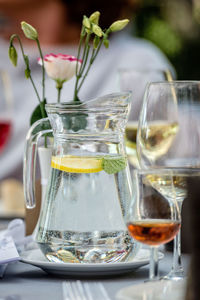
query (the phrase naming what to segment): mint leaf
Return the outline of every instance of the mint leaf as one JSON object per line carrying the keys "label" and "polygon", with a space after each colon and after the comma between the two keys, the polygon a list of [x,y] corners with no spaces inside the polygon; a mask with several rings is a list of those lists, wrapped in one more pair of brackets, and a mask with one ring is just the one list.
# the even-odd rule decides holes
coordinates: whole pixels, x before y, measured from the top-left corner
{"label": "mint leaf", "polygon": [[118,172],[122,170],[126,167],[127,163],[127,161],[126,157],[121,156],[117,158],[116,157],[112,157],[108,156],[109,157],[103,157],[102,163],[102,167],[105,172],[109,174],[113,174]]}

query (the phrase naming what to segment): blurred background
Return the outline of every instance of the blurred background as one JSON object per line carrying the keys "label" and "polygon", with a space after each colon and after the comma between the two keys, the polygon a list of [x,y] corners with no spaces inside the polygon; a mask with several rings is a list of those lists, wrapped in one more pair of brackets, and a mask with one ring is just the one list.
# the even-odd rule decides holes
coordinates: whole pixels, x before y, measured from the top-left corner
{"label": "blurred background", "polygon": [[[176,72],[176,78],[180,80],[200,80],[199,54],[200,50],[200,0],[115,0],[111,1],[101,0],[0,0],[0,70],[5,70],[9,73],[11,84],[6,83],[8,90],[12,90],[14,118],[10,115],[10,120],[3,120],[3,124],[0,123],[0,134],[5,140],[5,128],[12,128],[9,132],[5,150],[0,153],[0,198],[10,199],[10,211],[14,210],[16,215],[16,208],[14,204],[16,196],[16,189],[18,189],[18,199],[22,199],[20,206],[24,215],[22,181],[22,165],[24,141],[29,125],[30,116],[37,103],[29,82],[24,80],[24,67],[23,62],[19,60],[19,66],[15,70],[8,60],[8,52],[9,38],[14,32],[19,33],[30,55],[30,62],[33,74],[37,79],[41,72],[40,67],[34,64],[38,55],[31,46],[34,42],[23,38],[19,23],[23,20],[27,21],[38,29],[42,46],[60,47],[57,53],[62,52],[62,46],[77,46],[80,33],[80,27],[83,13],[88,16],[96,10],[102,11],[101,22],[102,28],[107,28],[115,19],[128,18],[132,19],[128,31],[132,41],[128,39],[111,43],[107,65],[103,54],[104,64],[99,60],[99,64],[96,68],[100,73],[94,72],[91,76],[86,91],[91,92],[90,96],[105,84],[111,86],[120,60],[125,68],[130,67],[130,61],[135,69],[140,66],[144,69],[153,66],[155,70],[166,69],[173,69],[168,61],[173,65]],[[1,186],[1,180],[12,178],[18,181],[3,182],[8,185]],[[89,84],[91,79],[95,80],[96,87],[91,90],[93,84]],[[74,48],[64,48],[69,50],[68,54],[74,54]],[[142,85],[139,77],[139,84],[133,85],[139,89]],[[154,47],[150,44],[153,44],[160,49],[161,53]],[[66,92],[68,96],[68,87],[73,85],[70,81]],[[99,76],[106,79],[99,82]],[[9,81],[4,75],[4,83]],[[141,103],[142,97],[138,98],[138,103]],[[52,89],[48,89],[52,98]],[[149,41],[144,43],[143,39]],[[1,200],[0,202],[0,213],[1,211]],[[12,190],[12,197],[9,195]],[[134,110],[138,112],[138,111],[134,106]]]}
{"label": "blurred background", "polygon": [[200,0],[135,0],[137,8],[134,14],[133,33],[136,36],[144,38],[150,41],[162,50],[174,66],[177,73],[177,78],[181,80],[188,79],[192,80],[195,79],[200,79],[200,65],[199,61],[200,45]]}
{"label": "blurred background", "polygon": [[[129,1],[129,10],[132,9],[133,20],[132,25],[132,35],[143,38],[148,40],[155,44],[168,58],[176,69],[178,79],[200,79],[199,57],[200,47],[200,0],[126,0],[124,3],[124,14],[125,16],[127,11],[126,5]],[[10,7],[9,11],[16,9],[15,5],[17,4],[26,6],[30,2],[34,2],[29,0],[28,1],[22,0],[18,1],[8,0],[10,1],[0,0],[0,36],[5,33],[4,29],[9,26],[9,21],[3,12],[8,3]],[[84,5],[77,1],[78,5],[74,5],[74,1],[69,0],[65,1],[70,8],[71,19],[81,11],[80,16],[82,16]],[[93,11],[93,7],[98,6],[98,1],[90,1],[92,4],[91,11]],[[106,12],[106,8],[103,13],[107,19]],[[105,8],[108,4],[103,0]],[[31,20],[31,16],[25,19]],[[116,4],[115,10],[117,10],[118,5]],[[38,1],[34,1],[36,6]]]}

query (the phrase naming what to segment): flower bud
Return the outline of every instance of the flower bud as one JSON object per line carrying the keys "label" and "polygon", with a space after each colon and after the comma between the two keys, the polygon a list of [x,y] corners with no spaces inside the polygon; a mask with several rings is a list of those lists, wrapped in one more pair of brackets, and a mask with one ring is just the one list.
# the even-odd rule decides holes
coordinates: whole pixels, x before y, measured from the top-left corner
{"label": "flower bud", "polygon": [[8,55],[9,53],[9,58],[14,66],[17,66],[17,61],[18,57],[17,52],[14,46],[12,44],[9,48]]}
{"label": "flower bud", "polygon": [[38,38],[38,34],[35,28],[33,27],[29,24],[23,21],[22,23],[21,21],[21,27],[24,33],[24,34],[28,39],[35,40]]}
{"label": "flower bud", "polygon": [[127,19],[123,19],[125,20],[120,20],[115,22],[111,24],[110,29],[112,32],[119,31],[123,29],[129,22],[129,20]]}
{"label": "flower bud", "polygon": [[103,33],[101,29],[98,25],[94,24],[93,23],[92,28],[93,33],[99,37],[100,37],[104,34]]}
{"label": "flower bud", "polygon": [[83,25],[88,29],[90,29],[91,28],[91,24],[89,18],[85,16],[83,18]]}
{"label": "flower bud", "polygon": [[89,20],[93,23],[98,25],[99,21],[100,13],[101,12],[97,11],[92,14],[91,15],[89,18]]}
{"label": "flower bud", "polygon": [[29,79],[30,78],[30,74],[31,72],[29,68],[26,68],[25,71],[25,75],[26,79]]}
{"label": "flower bud", "polygon": [[104,43],[105,48],[109,48],[109,40],[108,39],[104,39],[103,43]]}

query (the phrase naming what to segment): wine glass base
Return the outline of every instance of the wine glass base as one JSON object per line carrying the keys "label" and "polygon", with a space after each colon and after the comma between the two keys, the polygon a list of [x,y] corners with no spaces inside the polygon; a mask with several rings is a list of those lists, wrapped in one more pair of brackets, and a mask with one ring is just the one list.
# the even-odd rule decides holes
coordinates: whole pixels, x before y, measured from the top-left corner
{"label": "wine glass base", "polygon": [[161,278],[157,276],[158,277],[153,278],[149,278],[145,280],[144,279],[144,283],[154,282],[158,281],[156,282],[160,281]]}
{"label": "wine glass base", "polygon": [[162,280],[172,280],[177,281],[185,279],[185,276],[183,270],[182,270],[175,272],[171,271],[170,273],[165,276],[160,279]]}

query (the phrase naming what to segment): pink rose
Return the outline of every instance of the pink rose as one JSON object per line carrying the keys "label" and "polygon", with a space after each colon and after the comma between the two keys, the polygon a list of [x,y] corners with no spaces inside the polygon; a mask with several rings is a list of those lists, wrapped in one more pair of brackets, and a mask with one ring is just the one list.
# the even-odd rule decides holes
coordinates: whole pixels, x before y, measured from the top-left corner
{"label": "pink rose", "polygon": [[[82,61],[77,59],[76,57],[59,53],[58,55],[51,53],[44,56],[44,66],[47,73],[49,77],[57,81],[61,81],[62,82],[66,81],[70,79],[75,75],[76,71],[76,65],[78,60],[78,71],[79,71]],[[38,62],[41,66],[42,64],[42,59],[40,58],[39,57]]]}

